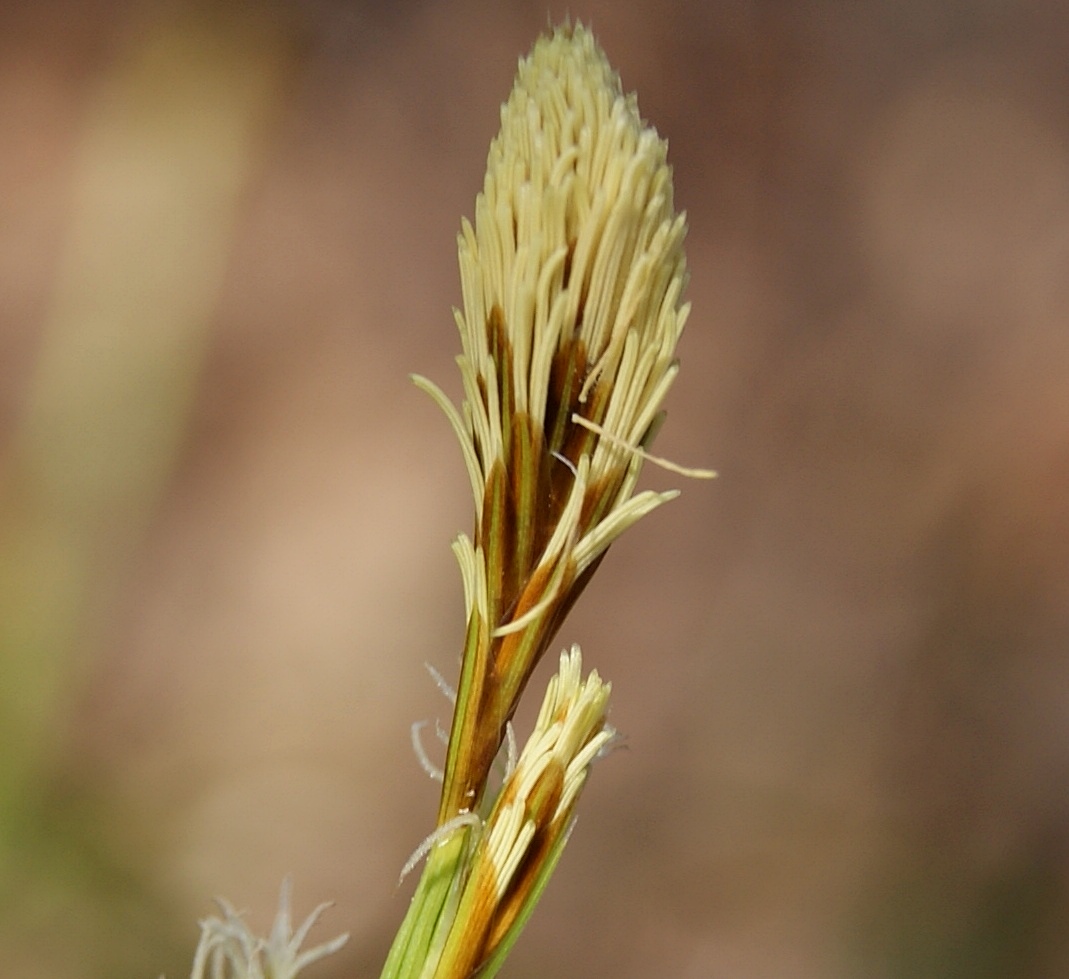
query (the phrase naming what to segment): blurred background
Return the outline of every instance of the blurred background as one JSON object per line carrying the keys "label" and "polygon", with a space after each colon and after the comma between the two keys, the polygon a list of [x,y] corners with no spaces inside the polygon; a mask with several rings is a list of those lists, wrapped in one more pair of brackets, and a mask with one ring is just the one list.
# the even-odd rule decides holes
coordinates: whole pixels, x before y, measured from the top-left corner
{"label": "blurred background", "polygon": [[[1069,8],[1058,2],[473,2],[64,2],[0,5],[0,972],[15,979],[119,979],[187,975],[201,918],[223,894],[267,929],[283,875],[293,875],[298,918],[324,899],[338,902],[314,935],[352,931],[348,948],[309,977],[376,976],[414,881],[397,886],[399,868],[432,826],[436,794],[409,747],[410,722],[449,714],[423,663],[453,675],[462,638],[462,591],[448,543],[471,523],[468,481],[445,419],[406,379],[417,370],[457,394],[455,233],[481,187],[486,150],[521,53],[566,13],[590,23],[646,116],[669,139],[679,205],[688,211],[692,312],[658,453],[722,473],[645,520],[617,544],[560,636],[614,682],[613,720],[629,745],[597,766],[568,853],[505,974],[750,979],[1069,976],[1069,159]],[[644,483],[666,489],[678,479],[653,469]]]}

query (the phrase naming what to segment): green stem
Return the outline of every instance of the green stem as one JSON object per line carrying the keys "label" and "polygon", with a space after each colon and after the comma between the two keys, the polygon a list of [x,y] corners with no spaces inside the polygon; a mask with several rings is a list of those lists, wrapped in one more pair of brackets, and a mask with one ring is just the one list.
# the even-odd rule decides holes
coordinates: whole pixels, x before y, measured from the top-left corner
{"label": "green stem", "polygon": [[457,904],[468,869],[468,840],[470,829],[462,827],[432,848],[408,910],[394,941],[380,979],[429,979],[434,976],[437,963],[455,916]]}

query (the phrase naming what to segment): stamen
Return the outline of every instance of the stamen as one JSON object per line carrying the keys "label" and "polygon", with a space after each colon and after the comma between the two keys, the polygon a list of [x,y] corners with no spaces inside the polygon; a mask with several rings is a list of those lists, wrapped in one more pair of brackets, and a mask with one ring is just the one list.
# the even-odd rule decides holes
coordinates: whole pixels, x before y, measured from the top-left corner
{"label": "stamen", "polygon": [[603,427],[574,412],[571,417],[572,422],[580,425],[595,433],[601,438],[625,451],[633,454],[650,463],[666,470],[688,478],[705,479],[717,478],[718,474],[715,470],[685,467],[658,456],[652,455],[642,448],[631,444],[607,431]]}

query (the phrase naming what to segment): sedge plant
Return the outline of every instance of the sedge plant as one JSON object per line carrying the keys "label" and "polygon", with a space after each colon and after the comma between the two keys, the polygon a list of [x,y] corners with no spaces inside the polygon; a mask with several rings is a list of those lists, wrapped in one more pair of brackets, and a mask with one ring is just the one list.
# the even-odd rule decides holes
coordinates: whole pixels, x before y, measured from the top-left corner
{"label": "sedge plant", "polygon": [[[635,491],[642,465],[649,459],[683,475],[714,475],[671,465],[647,452],[663,416],[662,405],[678,370],[675,351],[690,308],[685,301],[684,215],[676,212],[666,144],[644,121],[590,32],[581,25],[566,25],[539,39],[520,67],[491,149],[473,223],[464,219],[458,239],[463,306],[454,312],[463,350],[457,359],[464,393],[459,408],[426,377],[413,379],[440,406],[458,439],[474,496],[474,529],[453,544],[463,580],[467,624],[447,746],[436,825],[405,870],[425,859],[413,897],[386,960],[381,979],[488,979],[497,972],[539,899],[565,845],[591,764],[614,742],[607,718],[610,687],[594,670],[585,675],[578,646],[563,651],[532,733],[517,752],[511,721],[530,677],[614,539],[678,492]],[[300,967],[338,948],[343,938],[302,953],[299,946],[316,915],[292,935],[286,890],[271,938],[254,940],[225,903],[225,916],[206,921],[193,979],[236,977],[291,979]]]}

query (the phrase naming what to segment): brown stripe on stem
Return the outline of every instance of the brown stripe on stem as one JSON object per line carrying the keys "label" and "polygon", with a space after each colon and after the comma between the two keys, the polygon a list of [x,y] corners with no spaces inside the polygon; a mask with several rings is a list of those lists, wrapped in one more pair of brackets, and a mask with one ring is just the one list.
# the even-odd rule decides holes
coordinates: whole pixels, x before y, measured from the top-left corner
{"label": "brown stripe on stem", "polygon": [[527,903],[532,890],[538,883],[539,871],[564,826],[543,824],[533,838],[506,892],[498,901],[494,916],[483,942],[483,960],[489,957],[508,933]]}
{"label": "brown stripe on stem", "polygon": [[549,825],[563,794],[565,769],[558,757],[551,757],[545,769],[537,779],[526,800],[526,816],[541,828]]}
{"label": "brown stripe on stem", "polygon": [[[509,338],[503,308],[496,303],[491,307],[487,320],[486,327],[489,355],[496,368],[501,418],[501,431],[507,434],[510,428],[510,419],[515,410],[515,396],[513,384],[513,352],[511,342]],[[505,451],[509,450],[506,444]]]}
{"label": "brown stripe on stem", "polygon": [[544,422],[549,452],[562,452],[568,432],[575,427],[571,419],[572,414],[579,409],[579,397],[588,369],[587,353],[584,342],[577,337],[570,342],[566,342],[554,355],[550,373]]}
{"label": "brown stripe on stem", "polygon": [[[469,620],[453,719],[451,727],[437,824],[442,824],[463,812],[470,811],[480,802],[472,792],[473,785],[469,752],[479,739],[486,740],[481,731],[481,708],[489,675],[490,631],[477,612],[473,611]],[[498,752],[495,746],[491,759]]]}
{"label": "brown stripe on stem", "polygon": [[[513,560],[517,583],[527,578],[552,532],[552,526],[544,517],[539,496],[544,448],[542,434],[527,411],[512,416],[510,458],[511,498],[515,516],[514,556]],[[510,591],[510,602],[517,597]]]}
{"label": "brown stripe on stem", "polygon": [[503,705],[517,700],[528,677],[553,636],[554,608],[565,598],[575,578],[575,568],[570,549],[566,549],[557,559],[538,568],[527,582],[509,618],[513,622],[545,601],[550,589],[556,591],[553,599],[527,627],[500,637],[490,665],[494,675],[494,686],[499,691]]}
{"label": "brown stripe on stem", "polygon": [[[476,974],[476,970],[487,958],[487,935],[494,916],[497,903],[496,882],[492,866],[489,861],[476,858],[474,875],[466,884],[460,906],[456,913],[454,930],[450,935],[434,974],[439,979],[469,979]],[[480,850],[484,849],[484,844],[480,844]]]}
{"label": "brown stripe on stem", "polygon": [[499,625],[518,588],[517,576],[513,559],[514,523],[509,496],[508,477],[503,460],[497,459],[491,465],[486,482],[480,525],[475,544],[482,547],[485,555],[490,621],[492,628]]}

